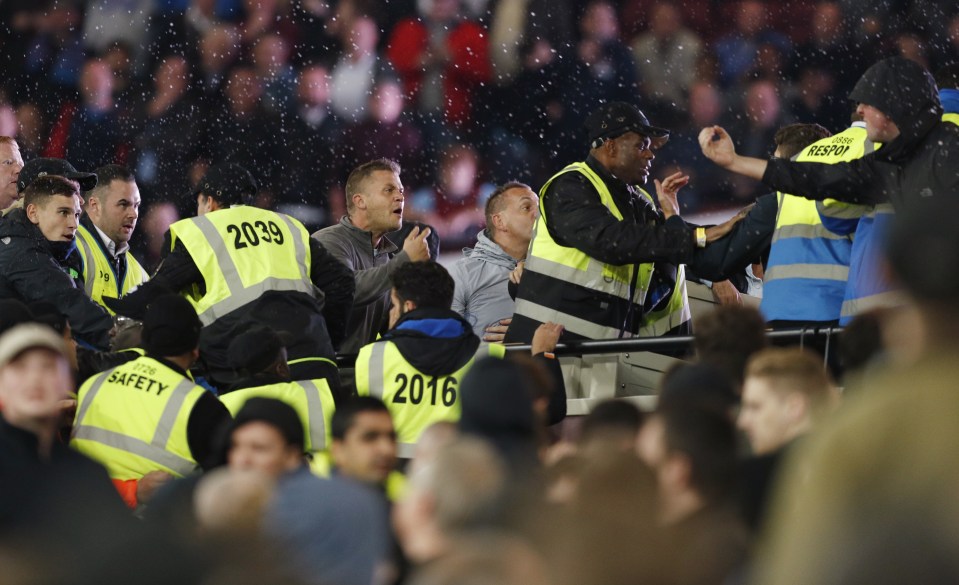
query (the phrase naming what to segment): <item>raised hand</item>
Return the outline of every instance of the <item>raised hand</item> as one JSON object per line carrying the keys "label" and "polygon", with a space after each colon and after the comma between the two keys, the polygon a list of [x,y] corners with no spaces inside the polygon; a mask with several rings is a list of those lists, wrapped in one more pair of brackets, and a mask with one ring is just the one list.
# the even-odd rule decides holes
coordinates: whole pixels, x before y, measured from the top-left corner
{"label": "raised hand", "polygon": [[703,129],[699,135],[699,142],[704,155],[718,165],[724,167],[729,167],[735,161],[736,155],[735,147],[731,138],[723,128],[719,126],[711,126]]}
{"label": "raised hand", "polygon": [[679,171],[667,177],[661,182],[657,179],[654,179],[657,197],[661,209],[667,219],[674,215],[679,215],[678,191],[689,182],[689,176]]}
{"label": "raised hand", "polygon": [[414,226],[405,240],[402,248],[413,262],[425,261],[430,259],[430,254],[427,239],[431,232],[430,228],[426,227],[421,230],[419,226]]}

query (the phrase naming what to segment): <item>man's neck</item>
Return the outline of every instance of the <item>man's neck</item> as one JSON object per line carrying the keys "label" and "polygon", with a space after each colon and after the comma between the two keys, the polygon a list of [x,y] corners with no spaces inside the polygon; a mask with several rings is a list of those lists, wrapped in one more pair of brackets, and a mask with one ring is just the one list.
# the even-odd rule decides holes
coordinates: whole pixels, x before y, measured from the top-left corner
{"label": "man's neck", "polygon": [[525,259],[529,246],[529,240],[524,241],[509,234],[494,232],[491,238],[503,251],[514,259],[518,261]]}
{"label": "man's neck", "polygon": [[371,243],[374,250],[376,249],[387,232],[383,231],[373,231],[369,229],[369,225],[365,218],[349,216],[350,222],[358,229],[369,232],[371,235]]}
{"label": "man's neck", "polygon": [[94,223],[93,224],[95,229],[105,247],[112,257],[116,257],[127,250],[128,246],[126,242],[119,244],[111,238]]}

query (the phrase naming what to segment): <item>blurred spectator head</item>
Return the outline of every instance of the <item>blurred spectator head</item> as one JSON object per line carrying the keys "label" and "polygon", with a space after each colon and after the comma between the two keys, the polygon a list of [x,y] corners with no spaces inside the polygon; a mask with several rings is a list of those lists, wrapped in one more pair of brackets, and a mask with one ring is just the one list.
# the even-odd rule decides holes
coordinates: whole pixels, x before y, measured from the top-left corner
{"label": "blurred spectator head", "polygon": [[472,193],[476,185],[479,168],[479,156],[474,148],[466,144],[454,144],[447,148],[440,157],[438,175],[439,187],[444,197],[454,200],[463,200]]}
{"label": "blurred spectator head", "polygon": [[738,5],[735,20],[735,26],[738,33],[744,37],[749,38],[754,36],[766,28],[767,18],[767,8],[763,0],[741,0]]}
{"label": "blurred spectator head", "polygon": [[658,391],[659,395],[658,408],[685,407],[693,407],[712,411],[727,417],[732,421],[735,417],[735,411],[739,404],[739,397],[735,387],[722,370],[712,363],[681,363],[666,371],[660,381]]}
{"label": "blurred spectator head", "polygon": [[399,319],[408,312],[418,309],[449,309],[453,302],[454,282],[445,267],[435,261],[403,263],[390,276],[392,306],[390,312],[390,328],[394,327]]}
{"label": "blurred spectator head", "polygon": [[863,371],[876,361],[884,353],[882,322],[887,310],[879,309],[875,309],[856,315],[844,328],[839,337],[838,353],[843,372],[844,380]]}
{"label": "blurred spectator head", "polygon": [[230,470],[254,470],[276,479],[285,474],[299,469],[304,463],[303,453],[305,444],[303,423],[294,408],[283,401],[267,398],[250,398],[237,413],[230,427],[227,443],[227,460]]}
{"label": "blurred spectator head", "polygon": [[9,136],[0,136],[0,211],[7,209],[20,198],[17,183],[20,172],[24,165],[17,141]]}
{"label": "blurred spectator head", "polygon": [[838,404],[838,393],[821,359],[808,352],[795,348],[771,348],[761,351],[752,357],[747,365],[738,425],[747,435],[754,454],[760,455],[777,451],[798,437],[806,433]]}
{"label": "blurred spectator head", "polygon": [[31,102],[24,102],[17,107],[15,113],[18,133],[17,134],[18,141],[24,150],[30,152],[38,152],[43,148],[46,130],[44,118],[41,110],[39,106]]}
{"label": "blurred spectator head", "polygon": [[921,65],[926,69],[930,69],[930,65],[926,46],[923,40],[916,34],[907,32],[901,34],[896,37],[895,42],[898,54]]}
{"label": "blurred spectator head", "polygon": [[722,113],[722,98],[717,86],[705,81],[692,83],[689,89],[689,100],[688,109],[691,122],[694,128],[702,128],[716,123]]}
{"label": "blurred spectator head", "polygon": [[215,74],[223,74],[236,60],[240,53],[241,43],[240,33],[234,25],[220,24],[210,29],[202,38],[199,45],[200,59],[200,65],[204,73],[208,75]]}
{"label": "blurred spectator head", "polygon": [[843,16],[841,4],[833,0],[819,2],[816,6],[812,18],[812,39],[815,44],[821,46],[828,46],[840,41],[843,35]]}
{"label": "blurred spectator head", "polygon": [[694,324],[694,338],[693,347],[698,361],[710,364],[720,368],[736,388],[741,388],[746,362],[754,353],[766,347],[765,321],[761,313],[755,308],[734,306],[719,306],[713,311],[697,319]]}
{"label": "blurred spectator head", "polygon": [[638,436],[644,417],[643,412],[634,404],[626,400],[616,399],[609,399],[597,404],[584,419],[582,423],[579,442],[582,446],[592,442],[616,445],[623,451],[634,451]]}
{"label": "blurred spectator head", "polygon": [[252,56],[253,68],[262,80],[268,80],[287,68],[290,56],[290,49],[286,40],[278,34],[267,34],[257,40],[252,50]]}
{"label": "blurred spectator head", "polygon": [[274,478],[270,475],[253,468],[236,469],[232,467],[217,469],[205,474],[198,484],[193,499],[195,514],[198,526],[203,533],[236,539],[248,538],[258,533],[268,504],[272,496],[275,485]]}
{"label": "blurred spectator head", "polygon": [[440,449],[454,441],[458,436],[458,429],[456,423],[449,421],[438,421],[427,427],[420,435],[415,448],[413,458],[407,470],[409,474],[413,474],[421,467],[433,461]]}
{"label": "blurred spectator head", "polygon": [[671,0],[661,0],[656,2],[650,10],[649,29],[654,36],[662,42],[671,38],[682,28],[683,24],[682,13],[679,7]]}
{"label": "blurred spectator head", "polygon": [[818,124],[804,124],[798,123],[788,125],[779,129],[774,138],[776,150],[774,156],[781,158],[789,159],[798,154],[808,146],[831,135],[830,131]]}
{"label": "blurred spectator head", "polygon": [[328,68],[322,65],[315,64],[304,67],[300,70],[297,87],[297,96],[301,105],[308,107],[325,107],[329,105],[330,101],[330,76]]}
{"label": "blurred spectator head", "polygon": [[405,495],[394,507],[394,524],[403,550],[410,559],[419,564],[429,561],[448,553],[454,539],[489,525],[496,516],[506,482],[506,472],[495,452],[484,442],[475,438],[461,437],[440,448],[432,460],[419,468],[410,476]]}
{"label": "blurred spectator head", "polygon": [[784,68],[784,56],[780,49],[775,44],[769,43],[763,43],[759,45],[752,68],[752,75],[757,79],[768,80],[774,84],[778,83],[782,76],[782,72]]}
{"label": "blurred spectator head", "polygon": [[118,91],[128,87],[132,79],[132,74],[134,59],[130,45],[124,41],[118,40],[112,43],[103,53],[102,60],[107,63],[113,74],[114,80],[114,91],[115,95]]}
{"label": "blurred spectator head", "polygon": [[154,77],[154,85],[156,89],[156,93],[164,93],[168,92],[180,95],[185,94],[189,86],[190,76],[190,69],[187,61],[182,55],[168,55],[159,62],[155,70]]}
{"label": "blurred spectator head", "polygon": [[379,27],[376,21],[372,18],[368,16],[358,16],[353,20],[353,24],[349,30],[345,43],[347,53],[359,56],[375,55],[380,33]]}
{"label": "blurred spectator head", "polygon": [[332,461],[339,473],[354,480],[373,485],[382,486],[396,465],[397,457],[396,433],[390,413],[385,404],[377,398],[366,396],[358,396],[336,407],[331,423],[332,443],[330,449]]}
{"label": "blurred spectator head", "polygon": [[499,242],[498,238],[508,238],[529,243],[539,212],[538,197],[527,184],[512,181],[496,188],[487,200],[485,211],[487,228],[493,240]]}
{"label": "blurred spectator head", "polygon": [[61,337],[48,326],[34,323],[25,323],[7,330],[0,338],[0,401],[3,405],[3,418],[7,423],[39,435],[49,433],[56,425],[61,413],[61,401],[65,400],[73,389],[73,382],[65,346]]}
{"label": "blurred spectator head", "polygon": [[397,230],[402,227],[404,200],[404,191],[400,176],[401,168],[396,162],[388,159],[376,159],[359,165],[350,174],[346,182],[345,191],[348,214],[354,225],[373,234],[378,237],[384,233]]}
{"label": "blurred spectator head", "polygon": [[370,102],[370,109],[373,119],[380,124],[389,125],[393,124],[398,121],[403,111],[404,101],[404,94],[401,86],[393,80],[381,80],[375,85]]}
{"label": "blurred spectator head", "polygon": [[643,425],[638,445],[640,457],[656,472],[659,487],[661,520],[668,525],[675,524],[707,507],[724,505],[735,487],[737,469],[736,436],[732,422],[724,415],[698,408],[681,406],[657,410]]}
{"label": "blurred spectator head", "polygon": [[417,12],[427,20],[434,23],[445,23],[456,20],[460,17],[462,8],[462,0],[416,0]]}
{"label": "blurred spectator head", "polygon": [[615,6],[608,0],[591,0],[586,7],[581,22],[580,27],[583,38],[601,43],[618,39],[619,27]]}
{"label": "blurred spectator head", "polygon": [[73,242],[78,225],[81,210],[79,185],[75,182],[58,175],[47,175],[36,178],[24,192],[24,210],[29,221],[37,226],[47,240],[51,242]]}
{"label": "blurred spectator head", "polygon": [[81,101],[85,107],[99,111],[110,109],[113,105],[113,94],[115,81],[113,72],[107,62],[98,58],[92,58],[85,62],[81,71],[79,87]]}
{"label": "blurred spectator head", "polygon": [[254,115],[257,111],[263,91],[263,85],[253,69],[248,67],[237,67],[229,74],[225,89],[226,104],[233,114],[240,117],[249,117]]}
{"label": "blurred spectator head", "polygon": [[87,194],[86,211],[95,226],[102,231],[120,248],[130,240],[136,227],[141,201],[140,193],[133,174],[128,168],[118,165],[107,165],[96,170],[98,182],[96,187]]}
{"label": "blurred spectator head", "polygon": [[781,111],[781,103],[778,88],[775,83],[769,80],[760,80],[750,83],[747,89],[745,99],[745,107],[746,115],[751,125],[760,128],[771,128],[779,122]]}
{"label": "blurred spectator head", "polygon": [[16,111],[10,103],[6,101],[4,94],[0,90],[0,136],[4,136],[16,138],[19,132],[19,127],[16,115]]}

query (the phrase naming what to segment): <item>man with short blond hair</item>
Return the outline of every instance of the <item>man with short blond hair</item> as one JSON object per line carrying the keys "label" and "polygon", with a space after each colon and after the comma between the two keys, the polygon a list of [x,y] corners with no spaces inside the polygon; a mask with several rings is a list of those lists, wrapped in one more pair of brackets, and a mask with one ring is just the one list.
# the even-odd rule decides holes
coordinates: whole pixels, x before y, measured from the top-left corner
{"label": "man with short blond hair", "polygon": [[838,394],[821,360],[798,348],[770,348],[755,354],[747,364],[740,415],[737,424],[747,434],[754,453],[758,455],[768,454],[780,449],[812,428],[813,424],[834,407],[838,400]]}
{"label": "man with short blond hair", "polygon": [[315,232],[312,237],[318,241],[335,257],[353,271],[356,281],[354,308],[348,323],[348,333],[340,348],[341,353],[357,353],[362,346],[375,340],[377,335],[386,329],[389,305],[390,274],[403,263],[428,260],[430,256],[426,240],[431,230],[414,227],[400,248],[385,236],[403,226],[404,188],[400,178],[400,166],[394,161],[384,158],[370,161],[360,165],[350,173],[345,186],[347,215],[337,224]]}

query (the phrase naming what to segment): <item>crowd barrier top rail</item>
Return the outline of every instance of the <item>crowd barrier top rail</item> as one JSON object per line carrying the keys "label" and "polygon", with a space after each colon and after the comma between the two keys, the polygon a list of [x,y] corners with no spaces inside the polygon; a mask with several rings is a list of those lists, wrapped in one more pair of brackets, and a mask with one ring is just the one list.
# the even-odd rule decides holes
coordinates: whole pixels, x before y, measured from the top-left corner
{"label": "crowd barrier top rail", "polygon": [[[556,356],[585,355],[639,351],[660,352],[665,351],[674,352],[678,350],[691,348],[694,336],[664,336],[610,340],[594,340],[559,343],[553,352]],[[805,327],[805,328],[782,330],[771,330],[766,332],[767,339],[781,341],[796,341],[801,347],[808,340],[825,338],[827,350],[832,337],[842,333],[842,327]],[[356,358],[355,354],[337,355],[337,365],[342,368],[352,368]],[[507,352],[529,352],[532,347],[528,344],[511,344],[506,346]]]}

